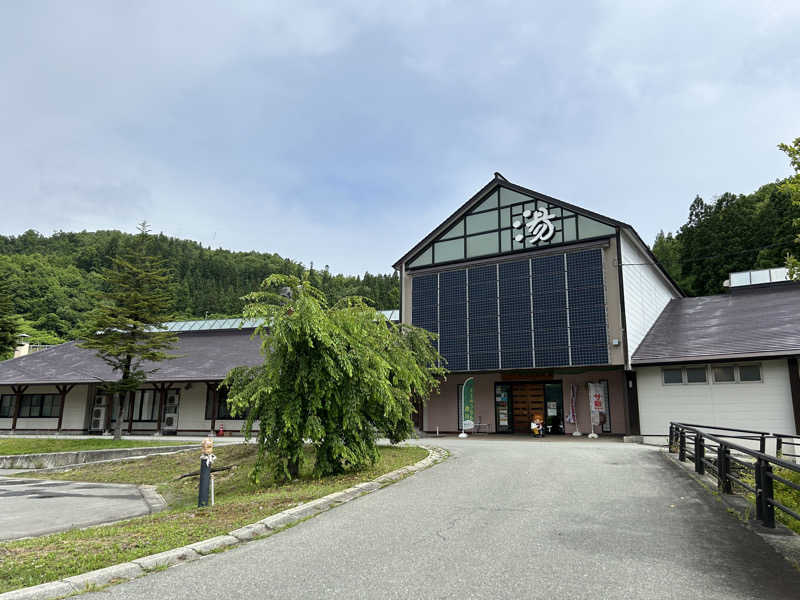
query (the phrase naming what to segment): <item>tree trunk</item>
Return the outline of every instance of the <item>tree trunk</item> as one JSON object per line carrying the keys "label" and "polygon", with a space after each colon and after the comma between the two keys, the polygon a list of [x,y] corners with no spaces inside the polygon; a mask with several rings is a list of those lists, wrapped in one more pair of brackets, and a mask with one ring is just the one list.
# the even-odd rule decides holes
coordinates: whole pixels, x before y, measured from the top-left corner
{"label": "tree trunk", "polygon": [[122,434],[123,413],[125,404],[125,400],[127,395],[125,392],[117,392],[116,396],[118,405],[117,416],[115,423],[114,432],[114,440],[121,440]]}

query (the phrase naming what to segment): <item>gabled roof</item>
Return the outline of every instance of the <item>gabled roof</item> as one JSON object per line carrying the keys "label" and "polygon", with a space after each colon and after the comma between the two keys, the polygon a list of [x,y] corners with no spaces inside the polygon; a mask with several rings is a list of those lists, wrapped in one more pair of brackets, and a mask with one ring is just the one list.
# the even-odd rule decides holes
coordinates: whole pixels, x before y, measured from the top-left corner
{"label": "gabled roof", "polygon": [[497,171],[491,180],[444,221],[399,259],[393,266],[396,269],[413,257],[441,234],[445,232],[457,221],[477,205],[487,196],[500,187],[506,188],[537,200],[541,200],[595,220],[613,227],[633,228],[628,224],[577,206],[510,182]]}
{"label": "gabled roof", "polygon": [[747,358],[774,357],[800,353],[800,284],[793,283],[762,287],[736,293],[699,297],[674,299],[669,302],[633,355],[631,361],[632,365],[661,364],[717,360],[737,360]]}
{"label": "gabled roof", "polygon": [[[178,344],[169,352],[178,358],[163,361],[157,365],[144,366],[148,370],[157,366],[158,371],[148,376],[148,380],[160,382],[222,380],[229,370],[238,366],[255,366],[264,361],[260,353],[260,339],[251,339],[253,329],[245,330],[230,330],[192,331],[178,334]],[[78,347],[76,342],[68,342],[24,356],[0,362],[0,385],[74,383],[95,383],[117,379],[108,366],[93,351]]]}

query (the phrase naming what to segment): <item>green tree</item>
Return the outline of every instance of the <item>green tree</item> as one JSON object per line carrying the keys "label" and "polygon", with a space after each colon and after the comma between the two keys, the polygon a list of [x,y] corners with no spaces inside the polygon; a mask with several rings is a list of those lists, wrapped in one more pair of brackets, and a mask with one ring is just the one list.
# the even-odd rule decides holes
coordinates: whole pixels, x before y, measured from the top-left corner
{"label": "green tree", "polygon": [[14,312],[14,305],[12,299],[10,283],[5,279],[0,279],[0,359],[7,358],[12,355],[14,350],[17,346],[20,322],[19,318]]}
{"label": "green tree", "polygon": [[[789,177],[780,184],[781,190],[790,196],[795,207],[800,207],[800,136],[790,144],[781,143],[777,146],[790,158],[790,163],[795,171],[794,176]],[[788,254],[786,261],[789,272],[791,278],[796,280],[800,279],[800,261],[794,254]],[[797,218],[792,221],[795,228],[800,228],[800,219]],[[796,241],[800,242],[800,236],[798,236]]]}
{"label": "green tree", "polygon": [[156,371],[158,362],[174,357],[167,353],[177,340],[176,334],[164,331],[163,323],[169,319],[174,302],[171,275],[163,261],[146,253],[149,231],[146,223],[141,223],[135,243],[127,254],[112,259],[112,266],[103,270],[100,277],[104,290],[95,296],[97,304],[88,316],[81,347],[94,350],[112,369],[119,379],[103,383],[105,388],[115,396],[117,404],[117,416],[114,437],[120,440],[124,400],[128,392],[135,391],[146,379],[147,375]]}
{"label": "green tree", "polygon": [[292,276],[272,275],[263,282],[262,290],[248,295],[243,317],[260,319],[265,325],[256,330],[262,341],[263,365],[231,370],[223,384],[229,387],[229,401],[232,413],[248,415],[243,430],[248,436],[255,421],[259,422],[259,457],[252,474],[255,481],[265,471],[277,482],[297,477],[302,466],[304,441],[311,441],[316,457],[313,475],[322,476],[360,468],[377,460],[376,438],[383,436],[396,443],[412,435],[413,400],[427,398],[445,372],[430,332],[410,326],[391,324],[361,297],[349,297],[329,307],[324,294],[308,281]]}

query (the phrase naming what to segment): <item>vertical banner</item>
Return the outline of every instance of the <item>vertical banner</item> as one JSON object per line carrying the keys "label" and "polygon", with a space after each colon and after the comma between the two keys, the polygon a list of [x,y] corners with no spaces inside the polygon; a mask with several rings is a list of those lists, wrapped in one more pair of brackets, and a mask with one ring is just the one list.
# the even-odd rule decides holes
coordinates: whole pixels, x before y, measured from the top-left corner
{"label": "vertical banner", "polygon": [[474,402],[474,378],[469,376],[465,381],[462,387],[462,431],[471,430],[474,426],[475,411]]}
{"label": "vertical banner", "polygon": [[599,383],[588,383],[589,397],[591,415],[592,431],[595,426],[602,426],[607,421],[607,413],[606,396],[604,386]]}

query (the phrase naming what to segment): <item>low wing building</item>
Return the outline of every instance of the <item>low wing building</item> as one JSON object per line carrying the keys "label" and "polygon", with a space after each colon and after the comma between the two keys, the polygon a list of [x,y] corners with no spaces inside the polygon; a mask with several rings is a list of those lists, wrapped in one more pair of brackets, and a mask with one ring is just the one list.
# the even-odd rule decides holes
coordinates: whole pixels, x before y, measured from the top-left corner
{"label": "low wing building", "polygon": [[[205,434],[222,426],[225,431],[235,432],[241,429],[244,420],[231,418],[224,389],[217,389],[229,370],[238,366],[253,366],[261,363],[260,340],[251,338],[256,324],[238,319],[166,323],[167,328],[177,334],[178,342],[170,353],[176,357],[145,368],[156,368],[142,388],[129,394],[122,416],[124,434],[152,434],[156,433]],[[103,382],[115,380],[114,372],[93,351],[81,348],[73,341],[0,363],[0,430],[22,433],[100,433],[114,428],[117,417],[116,408],[103,391]]]}

